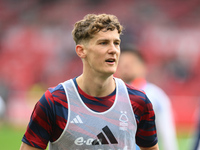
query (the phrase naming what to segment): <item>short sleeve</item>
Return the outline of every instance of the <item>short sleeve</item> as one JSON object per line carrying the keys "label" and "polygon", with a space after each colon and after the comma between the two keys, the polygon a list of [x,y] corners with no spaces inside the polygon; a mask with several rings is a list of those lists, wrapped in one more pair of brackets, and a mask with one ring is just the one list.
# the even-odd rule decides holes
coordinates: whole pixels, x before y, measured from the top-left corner
{"label": "short sleeve", "polygon": [[139,146],[144,147],[150,147],[155,145],[158,141],[157,142],[157,137],[155,121],[155,115],[152,104],[151,103],[147,97],[146,95],[145,95],[143,111],[141,113],[140,119],[138,125],[138,127],[136,135],[136,142]]}
{"label": "short sleeve", "polygon": [[137,125],[137,130],[135,140],[136,138],[136,143],[138,146],[145,147],[149,147],[153,146],[158,143],[157,136],[155,121],[155,115],[152,104],[146,95],[144,91],[139,90],[130,85],[126,84],[129,96],[133,110],[136,119]]}
{"label": "short sleeve", "polygon": [[51,135],[52,131],[53,121],[52,121],[54,117],[53,115],[52,108],[52,100],[51,102],[52,97],[51,93],[47,90],[43,96],[41,98],[36,104],[33,111],[27,128],[22,140],[25,143],[29,145],[37,148],[46,149],[47,145],[50,140]]}

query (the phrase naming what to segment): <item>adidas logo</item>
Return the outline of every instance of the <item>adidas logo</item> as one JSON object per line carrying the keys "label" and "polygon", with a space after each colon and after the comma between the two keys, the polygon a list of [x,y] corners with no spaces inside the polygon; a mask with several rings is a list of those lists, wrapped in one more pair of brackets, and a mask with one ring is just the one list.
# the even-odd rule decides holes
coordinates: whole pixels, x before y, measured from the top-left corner
{"label": "adidas logo", "polygon": [[109,142],[112,144],[118,144],[118,142],[111,131],[108,127],[109,126],[104,126],[106,127],[102,128],[103,132],[102,132],[97,135],[98,139],[95,139],[92,143],[92,145],[96,145],[109,144]]}
{"label": "adidas logo", "polygon": [[78,114],[70,123],[75,123],[76,124],[81,123],[82,125],[83,122]]}

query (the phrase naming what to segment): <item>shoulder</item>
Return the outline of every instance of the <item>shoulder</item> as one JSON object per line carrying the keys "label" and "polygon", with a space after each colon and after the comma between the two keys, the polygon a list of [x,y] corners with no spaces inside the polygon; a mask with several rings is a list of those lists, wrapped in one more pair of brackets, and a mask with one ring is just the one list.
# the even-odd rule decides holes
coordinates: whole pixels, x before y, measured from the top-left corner
{"label": "shoulder", "polygon": [[135,114],[138,117],[137,120],[140,120],[140,117],[144,115],[147,112],[149,112],[153,110],[152,104],[150,100],[148,98],[145,92],[134,87],[132,85],[126,84],[126,85],[128,92],[128,93],[132,107]]}
{"label": "shoulder", "polygon": [[131,101],[142,101],[146,103],[149,103],[150,102],[148,98],[147,97],[145,92],[141,90],[136,88],[133,86],[126,83],[125,84],[127,88],[128,93]]}
{"label": "shoulder", "polygon": [[62,85],[61,84],[57,84],[59,85],[53,87],[49,87],[45,93],[46,96],[49,97],[47,96],[55,97],[59,97],[65,95],[65,91]]}
{"label": "shoulder", "polygon": [[62,85],[61,84],[57,84],[59,85],[53,87],[49,87],[46,91],[43,96],[40,100],[41,103],[47,103],[50,107],[54,105],[56,104],[54,103],[59,103],[66,102],[66,98],[65,91]]}
{"label": "shoulder", "polygon": [[59,85],[53,87],[49,87],[48,90],[50,93],[57,93],[64,92],[64,89],[62,85],[61,84],[57,84]]}

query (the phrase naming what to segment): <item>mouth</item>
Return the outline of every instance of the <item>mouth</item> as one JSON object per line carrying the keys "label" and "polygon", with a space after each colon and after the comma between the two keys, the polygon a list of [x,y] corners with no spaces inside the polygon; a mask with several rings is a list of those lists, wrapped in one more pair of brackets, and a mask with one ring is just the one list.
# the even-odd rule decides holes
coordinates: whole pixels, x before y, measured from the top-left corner
{"label": "mouth", "polygon": [[114,58],[109,58],[111,59],[107,59],[106,62],[112,64],[116,61]]}

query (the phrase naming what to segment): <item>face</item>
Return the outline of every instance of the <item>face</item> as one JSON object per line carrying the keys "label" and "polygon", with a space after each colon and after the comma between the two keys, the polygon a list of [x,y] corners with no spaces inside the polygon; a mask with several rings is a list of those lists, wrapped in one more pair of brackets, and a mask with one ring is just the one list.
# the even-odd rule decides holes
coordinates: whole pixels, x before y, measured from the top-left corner
{"label": "face", "polygon": [[117,30],[116,29],[113,31],[108,30],[107,32],[101,31],[96,34],[95,34],[93,38],[89,40],[89,42],[84,45],[85,51],[84,49],[85,55],[84,62],[84,66],[89,73],[92,73],[106,75],[111,75],[115,73],[117,66],[120,53],[120,36]]}
{"label": "face", "polygon": [[142,78],[145,77],[145,67],[143,63],[137,56],[130,52],[123,52],[120,57],[120,59],[118,67],[117,76],[123,80],[127,83],[131,83],[134,79],[138,78]]}

